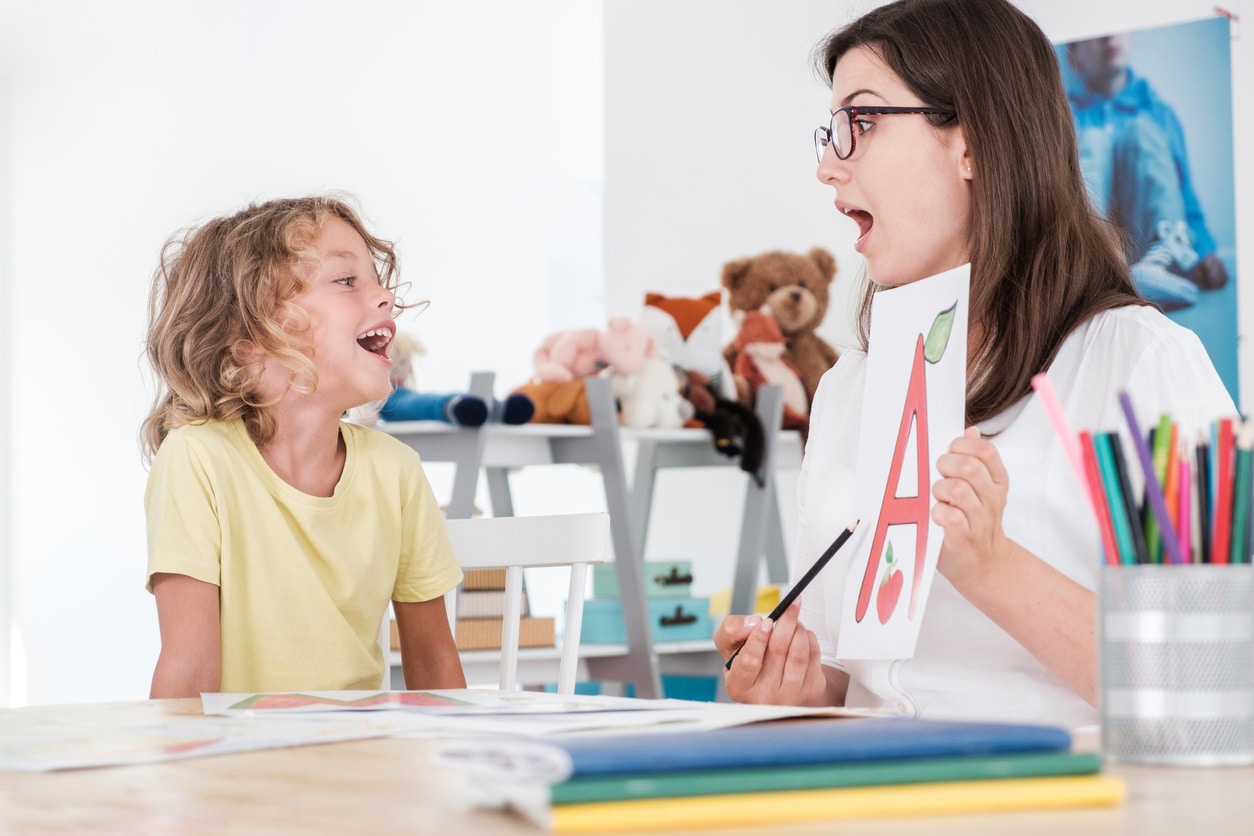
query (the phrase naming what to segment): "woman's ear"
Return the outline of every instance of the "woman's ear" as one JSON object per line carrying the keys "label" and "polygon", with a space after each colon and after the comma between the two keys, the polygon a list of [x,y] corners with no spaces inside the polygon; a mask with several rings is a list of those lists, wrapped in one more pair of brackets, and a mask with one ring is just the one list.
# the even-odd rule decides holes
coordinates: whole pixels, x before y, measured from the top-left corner
{"label": "woman's ear", "polygon": [[970,180],[974,178],[972,155],[963,131],[960,127],[952,132],[952,138],[954,157],[958,165],[958,172],[961,179]]}

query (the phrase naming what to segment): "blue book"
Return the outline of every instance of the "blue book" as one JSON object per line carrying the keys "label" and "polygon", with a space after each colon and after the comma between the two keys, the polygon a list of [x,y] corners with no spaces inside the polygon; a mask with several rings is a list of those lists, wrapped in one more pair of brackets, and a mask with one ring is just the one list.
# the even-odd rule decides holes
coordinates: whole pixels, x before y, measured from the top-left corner
{"label": "blue book", "polygon": [[1053,726],[898,718],[825,718],[774,721],[705,731],[562,738],[554,738],[545,742],[565,750],[571,760],[571,777],[811,764],[828,764],[995,754],[1068,751],[1073,743],[1069,731]]}

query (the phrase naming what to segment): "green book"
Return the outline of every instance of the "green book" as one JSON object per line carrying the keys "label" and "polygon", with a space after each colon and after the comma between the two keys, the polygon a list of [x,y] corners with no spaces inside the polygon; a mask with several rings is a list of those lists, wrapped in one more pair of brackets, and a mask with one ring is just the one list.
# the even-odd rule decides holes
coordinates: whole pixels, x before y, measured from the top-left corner
{"label": "green book", "polygon": [[637,799],[733,794],[795,790],[1052,776],[1094,774],[1100,770],[1101,762],[1099,755],[1064,752],[1043,752],[1024,754],[984,755],[845,763],[768,766],[576,777],[551,786],[551,800],[554,805]]}

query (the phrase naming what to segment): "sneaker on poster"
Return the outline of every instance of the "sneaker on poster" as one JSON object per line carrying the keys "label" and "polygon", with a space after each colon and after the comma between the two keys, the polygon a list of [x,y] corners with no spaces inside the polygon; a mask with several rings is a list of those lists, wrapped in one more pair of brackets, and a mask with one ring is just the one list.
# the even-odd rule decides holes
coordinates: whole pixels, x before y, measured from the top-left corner
{"label": "sneaker on poster", "polygon": [[1190,306],[1196,303],[1198,295],[1198,283],[1193,280],[1191,272],[1200,260],[1192,245],[1186,223],[1162,220],[1158,225],[1156,238],[1141,259],[1130,267],[1132,276],[1139,291],[1150,301],[1168,311]]}
{"label": "sneaker on poster", "polygon": [[1199,257],[1192,245],[1187,225],[1182,221],[1175,222],[1163,220],[1157,224],[1157,235],[1147,251],[1136,265],[1155,264],[1182,277],[1188,278],[1190,272],[1199,261]]}

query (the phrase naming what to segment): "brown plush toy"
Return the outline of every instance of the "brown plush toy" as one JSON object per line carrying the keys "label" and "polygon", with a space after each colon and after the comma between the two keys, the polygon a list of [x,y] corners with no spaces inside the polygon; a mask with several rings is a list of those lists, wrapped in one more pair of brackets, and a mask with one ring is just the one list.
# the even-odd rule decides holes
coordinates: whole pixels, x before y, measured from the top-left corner
{"label": "brown plush toy", "polygon": [[[727,292],[727,302],[731,311],[756,311],[766,304],[769,308],[789,344],[783,358],[797,369],[808,398],[812,400],[820,378],[838,359],[839,353],[816,333],[827,311],[830,286],[836,274],[835,257],[824,248],[814,247],[805,255],[781,251],[772,251],[728,262],[723,268],[722,283]],[[722,351],[730,368],[736,369],[737,348],[734,341]],[[748,393],[745,381],[737,379],[738,395],[744,403]]]}
{"label": "brown plush toy", "polygon": [[587,401],[584,378],[563,383],[545,382],[533,380],[515,389],[513,394],[524,394],[532,400],[535,406],[535,413],[531,419],[531,423],[575,424],[591,425],[591,416]]}

